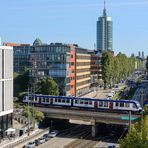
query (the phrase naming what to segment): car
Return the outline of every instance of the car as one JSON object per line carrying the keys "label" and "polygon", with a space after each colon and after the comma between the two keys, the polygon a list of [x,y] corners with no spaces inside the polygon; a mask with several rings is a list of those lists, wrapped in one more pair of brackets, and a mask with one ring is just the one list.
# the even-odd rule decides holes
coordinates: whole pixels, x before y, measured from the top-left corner
{"label": "car", "polygon": [[54,130],[53,132],[49,133],[49,137],[54,138],[52,137],[56,137],[58,133],[57,134]]}
{"label": "car", "polygon": [[35,142],[35,146],[37,146],[41,144],[40,140],[38,139],[36,139]]}
{"label": "car", "polygon": [[38,139],[41,144],[45,142],[45,138],[43,137],[42,137]]}
{"label": "car", "polygon": [[115,148],[115,145],[111,145],[109,146],[107,147],[109,148]]}
{"label": "car", "polygon": [[29,142],[29,143],[25,145],[25,148],[35,148],[35,142]]}
{"label": "car", "polygon": [[44,134],[43,136],[46,142],[47,141],[51,138],[50,137],[49,134]]}

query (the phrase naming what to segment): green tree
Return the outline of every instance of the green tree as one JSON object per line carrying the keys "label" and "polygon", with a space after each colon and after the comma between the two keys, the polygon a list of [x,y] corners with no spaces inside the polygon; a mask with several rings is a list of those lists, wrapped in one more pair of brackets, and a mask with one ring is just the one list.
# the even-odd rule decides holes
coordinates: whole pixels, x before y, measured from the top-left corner
{"label": "green tree", "polygon": [[59,95],[59,91],[57,83],[52,79],[54,78],[49,77],[45,77],[41,79],[37,82],[37,93],[47,95],[57,95],[55,96]]}
{"label": "green tree", "polygon": [[29,71],[26,71],[22,74],[14,73],[14,97],[19,97],[20,93],[25,92],[27,90],[29,81]]}
{"label": "green tree", "polygon": [[123,148],[147,148],[148,146],[148,116],[146,115],[143,120],[142,120],[138,123],[137,123],[134,125],[133,125],[131,130],[124,139],[120,140],[120,145],[121,143],[120,147]]}
{"label": "green tree", "polygon": [[29,107],[29,109],[26,105],[24,108],[23,115],[24,116],[27,118],[29,117],[30,118],[35,119],[35,121],[40,122],[44,119],[44,114],[36,109],[32,107]]}
{"label": "green tree", "polygon": [[113,57],[112,53],[108,51],[109,52],[104,52],[102,56],[102,71],[104,83],[104,87],[106,90],[106,88],[108,84],[111,88],[113,80]]}

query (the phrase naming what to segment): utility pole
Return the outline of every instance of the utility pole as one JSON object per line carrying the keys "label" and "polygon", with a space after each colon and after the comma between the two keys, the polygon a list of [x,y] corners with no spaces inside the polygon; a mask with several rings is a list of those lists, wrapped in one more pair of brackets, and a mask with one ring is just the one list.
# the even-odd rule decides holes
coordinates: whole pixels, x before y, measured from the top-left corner
{"label": "utility pole", "polygon": [[28,112],[28,136],[30,136],[30,118],[29,113],[30,115],[29,108],[29,85],[28,88],[28,102],[27,106]]}
{"label": "utility pole", "polygon": [[131,111],[129,111],[129,131],[131,131]]}

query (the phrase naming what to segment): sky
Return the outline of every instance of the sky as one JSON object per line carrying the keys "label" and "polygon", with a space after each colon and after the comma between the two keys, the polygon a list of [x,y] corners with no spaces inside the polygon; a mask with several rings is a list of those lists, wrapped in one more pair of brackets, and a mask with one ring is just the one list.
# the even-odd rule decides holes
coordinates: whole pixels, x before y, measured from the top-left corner
{"label": "sky", "polygon": [[[104,0],[0,0],[0,35],[3,42],[29,43],[32,44],[35,39],[39,38],[45,43],[57,42],[68,43],[73,43],[77,44],[82,47],[90,49],[94,49],[94,44],[96,41],[96,22],[98,17],[102,15]],[[148,0],[106,0],[107,14],[112,17],[113,21],[113,48],[116,53],[121,52],[129,55],[132,53],[138,54],[138,51],[144,51],[146,56],[148,53]]]}

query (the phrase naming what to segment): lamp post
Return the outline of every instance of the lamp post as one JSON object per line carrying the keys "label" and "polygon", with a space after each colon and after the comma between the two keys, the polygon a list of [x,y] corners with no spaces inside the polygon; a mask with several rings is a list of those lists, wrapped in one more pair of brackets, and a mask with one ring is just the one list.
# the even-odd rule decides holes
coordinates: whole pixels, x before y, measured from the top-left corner
{"label": "lamp post", "polygon": [[53,130],[53,121],[51,120],[50,132],[54,131]]}
{"label": "lamp post", "polygon": [[29,114],[30,114],[29,109],[29,85],[28,88],[28,102],[27,106],[28,116],[28,136],[30,136],[30,120],[29,117],[30,119]]}

